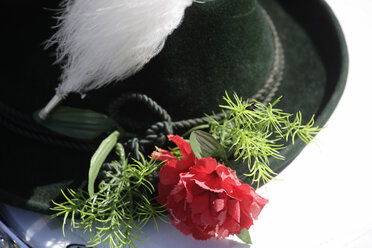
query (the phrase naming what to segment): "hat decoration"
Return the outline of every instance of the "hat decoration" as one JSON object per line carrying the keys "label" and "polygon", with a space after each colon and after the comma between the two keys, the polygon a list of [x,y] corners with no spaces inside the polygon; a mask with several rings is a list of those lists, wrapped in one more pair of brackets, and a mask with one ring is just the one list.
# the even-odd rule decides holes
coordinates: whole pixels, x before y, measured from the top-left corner
{"label": "hat decoration", "polygon": [[[46,43],[46,49],[56,47],[56,63],[61,65],[60,83],[56,89],[55,95],[41,111],[37,110],[34,116],[36,122],[56,134],[56,140],[67,136],[69,142],[63,143],[66,147],[78,140],[92,148],[90,141],[101,142],[92,157],[86,175],[87,180],[75,187],[61,189],[61,198],[54,198],[51,209],[55,216],[63,218],[63,232],[68,224],[72,231],[88,232],[90,236],[89,246],[102,245],[112,247],[136,247],[142,227],[151,221],[157,228],[157,221],[166,219],[167,214],[173,225],[181,232],[198,240],[223,239],[236,234],[244,243],[251,243],[249,230],[268,201],[256,193],[255,188],[274,179],[280,169],[270,166],[277,161],[292,160],[294,156],[285,152],[287,147],[301,143],[309,144],[321,129],[314,115],[285,112],[279,105],[286,95],[274,98],[283,78],[285,57],[282,44],[274,23],[267,12],[254,0],[241,0],[226,7],[239,8],[239,4],[245,4],[244,13],[237,12],[219,24],[228,26],[240,18],[252,15],[259,25],[243,31],[259,34],[260,38],[252,37],[252,43],[262,47],[251,49],[254,59],[259,56],[258,62],[251,65],[247,53],[241,56],[239,48],[247,37],[234,39],[234,44],[226,43],[226,47],[231,47],[238,56],[233,58],[231,74],[237,74],[241,71],[249,71],[248,75],[239,75],[239,82],[228,84],[216,83],[228,87],[221,97],[223,104],[216,104],[218,110],[209,108],[214,99],[203,102],[201,109],[210,109],[201,117],[197,118],[185,110],[186,120],[171,116],[162,105],[162,98],[173,97],[169,106],[173,116],[178,103],[184,107],[182,98],[169,92],[163,85],[178,81],[177,63],[182,59],[167,51],[160,53],[169,41],[181,55],[187,53],[183,49],[190,45],[187,40],[178,47],[177,40],[169,37],[182,28],[185,11],[197,5],[213,5],[211,9],[201,13],[202,18],[208,18],[207,12],[216,20],[226,6],[219,8],[219,1],[169,0],[63,0],[57,18],[57,31]],[[78,93],[84,98],[87,93],[115,82],[127,84],[140,82],[141,86],[148,84],[149,90],[140,93],[131,85],[123,90],[123,94],[111,102],[110,117],[96,110],[63,106],[61,102],[71,93]],[[157,122],[150,126],[127,129],[122,109],[129,102],[143,105],[156,115]],[[129,78],[141,70],[153,77],[166,57],[172,69],[159,72],[161,76],[152,82]],[[242,91],[235,92],[235,86],[241,84],[241,78],[250,80],[257,74],[259,79],[249,85]],[[224,50],[210,60],[223,61],[227,55]],[[188,58],[185,75],[198,66],[197,62],[188,68],[191,59]],[[161,56],[165,56],[155,63],[155,69],[144,67]],[[180,79],[180,88],[188,92],[186,82]],[[204,101],[198,91],[196,100]],[[156,86],[157,82],[164,87],[157,91]],[[263,50],[265,54],[257,54],[255,50]],[[207,67],[208,73],[218,71]],[[247,98],[240,96],[240,92],[251,97]],[[209,47],[208,36],[204,45]],[[202,77],[196,76],[197,85]],[[238,60],[246,60],[237,66]],[[194,109],[200,106],[190,106]]]}
{"label": "hat decoration", "polygon": [[125,79],[139,70],[154,56],[161,50],[167,37],[179,24],[182,20],[185,8],[192,4],[192,0],[128,0],[124,1],[118,0],[101,1],[103,0],[81,1],[66,0],[62,2],[63,9],[58,19],[58,30],[55,34],[47,43],[47,48],[55,44],[57,45],[57,63],[61,63],[63,68],[60,85],[56,88],[56,94],[45,108],[38,114],[45,120],[50,111],[64,98],[72,92],[79,93],[83,96],[89,91],[100,88],[112,82]]}
{"label": "hat decoration", "polygon": [[[91,160],[88,185],[88,192],[82,189],[75,191],[69,188],[68,193],[62,192],[66,200],[63,204],[55,202],[52,210],[56,211],[56,216],[63,216],[65,224],[67,218],[72,218],[71,229],[82,229],[91,233],[91,245],[98,245],[102,243],[117,247],[132,246],[141,228],[150,220],[156,221],[168,212],[173,224],[184,234],[191,235],[196,239],[225,238],[233,234],[241,234],[241,240],[250,240],[248,230],[268,201],[257,194],[252,187],[240,180],[233,169],[232,160],[243,159],[250,173],[240,176],[249,177],[252,185],[258,186],[260,182],[269,182],[276,173],[269,168],[269,158],[284,159],[279,151],[285,147],[285,142],[289,140],[293,142],[297,135],[304,143],[309,143],[320,129],[313,126],[314,122],[313,118],[306,124],[302,124],[301,113],[297,114],[292,122],[292,115],[274,107],[278,100],[272,104],[265,105],[259,102],[245,103],[235,95],[233,100],[226,94],[225,99],[228,105],[220,107],[228,110],[223,119],[218,121],[212,117],[207,125],[198,126],[183,136],[189,137],[188,141],[177,135],[168,135],[168,138],[177,145],[169,150],[156,147],[149,158],[140,153],[140,160],[127,157],[123,146],[119,140],[119,132],[115,131],[103,141]],[[116,159],[107,162],[111,151],[115,151]],[[232,156],[226,154],[234,150]],[[91,229],[93,225],[97,225],[96,229]],[[154,197],[155,191],[159,195]]]}
{"label": "hat decoration", "polygon": [[[191,235],[196,239],[225,238],[233,234],[241,235],[241,239],[250,242],[248,230],[268,201],[257,194],[253,188],[239,179],[233,168],[232,160],[242,160],[247,166],[249,173],[239,176],[249,177],[252,187],[273,180],[275,173],[269,166],[269,158],[284,159],[280,152],[288,140],[293,140],[297,136],[308,144],[320,129],[313,126],[314,121],[313,117],[307,124],[303,125],[300,111],[293,119],[291,114],[275,108],[280,99],[272,103],[262,103],[254,99],[243,100],[235,93],[232,98],[226,93],[224,99],[227,105],[220,105],[222,113],[205,117],[205,124],[195,126],[182,136],[169,134],[168,138],[177,145],[169,150],[155,147],[149,158],[138,149],[126,153],[120,139],[120,131],[115,131],[103,141],[91,159],[88,180],[88,191],[68,189],[68,193],[62,191],[67,201],[62,203],[56,202],[53,208],[57,216],[63,216],[66,224],[66,218],[72,218],[71,229],[82,229],[91,233],[91,245],[105,244],[114,247],[133,246],[141,227],[151,220],[156,224],[156,219],[168,213],[174,226],[187,235]],[[47,42],[47,48],[57,43],[57,63],[62,63],[63,70],[60,84],[56,90],[56,95],[38,115],[43,119],[60,115],[57,108],[56,114],[51,111],[71,92],[79,93],[83,96],[90,90],[99,88],[111,82],[124,79],[141,69],[147,62],[161,50],[167,37],[181,22],[185,8],[192,4],[191,0],[111,1],[94,0],[87,2],[66,0],[60,15],[57,33]],[[114,149],[117,157],[109,156]],[[276,56],[281,56],[279,43],[279,51]],[[274,38],[278,38],[273,28]]]}

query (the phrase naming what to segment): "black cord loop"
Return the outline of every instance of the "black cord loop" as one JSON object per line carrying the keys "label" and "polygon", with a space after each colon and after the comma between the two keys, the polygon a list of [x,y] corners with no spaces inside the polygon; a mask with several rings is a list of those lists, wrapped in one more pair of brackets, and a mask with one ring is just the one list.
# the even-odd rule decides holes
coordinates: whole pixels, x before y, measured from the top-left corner
{"label": "black cord loop", "polygon": [[141,159],[140,153],[145,153],[145,147],[151,147],[152,150],[154,146],[161,146],[165,144],[167,140],[167,135],[174,133],[173,123],[171,117],[165,109],[163,108],[156,102],[145,94],[135,93],[126,93],[121,96],[112,103],[110,107],[110,113],[115,116],[120,116],[120,107],[125,105],[128,101],[134,101],[147,107],[155,115],[160,118],[161,121],[157,122],[146,129],[144,137],[136,137],[126,141],[124,145],[134,159],[139,160]]}
{"label": "black cord loop", "polygon": [[124,115],[122,112],[122,107],[127,105],[128,102],[133,101],[146,107],[156,116],[162,121],[157,122],[149,127],[146,127],[146,131],[141,133],[145,133],[145,137],[141,138],[138,142],[142,145],[153,144],[160,145],[164,143],[165,136],[173,133],[172,119],[168,112],[163,108],[155,101],[146,95],[144,94],[131,92],[131,93],[126,92],[114,101],[110,106],[109,114],[116,119],[120,119]]}

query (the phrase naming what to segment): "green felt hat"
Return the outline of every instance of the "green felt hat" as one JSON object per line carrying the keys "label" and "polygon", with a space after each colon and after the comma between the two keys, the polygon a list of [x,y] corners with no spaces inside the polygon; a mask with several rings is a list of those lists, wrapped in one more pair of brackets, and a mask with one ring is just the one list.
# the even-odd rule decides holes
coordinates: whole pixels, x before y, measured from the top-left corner
{"label": "green felt hat", "polygon": [[[82,101],[78,95],[72,95],[62,104],[108,114],[124,128],[141,139],[149,127],[158,122],[171,123],[171,130],[166,127],[158,133],[181,133],[194,125],[202,122],[201,117],[218,111],[225,91],[230,94],[234,92],[244,98],[254,98],[266,103],[282,96],[279,107],[287,112],[294,113],[301,111],[304,119],[309,120],[314,113],[316,125],[323,126],[334,110],[342,94],[346,81],[348,62],[347,49],[340,26],[327,4],[321,0],[306,1],[284,0],[216,0],[203,3],[195,3],[187,9],[181,26],[175,30],[165,43],[164,49],[138,73],[124,81],[90,93]],[[51,27],[56,24],[51,9],[56,9],[60,1],[18,1],[8,0],[2,3],[3,12],[0,17],[1,33],[2,60],[6,65],[1,67],[0,102],[0,162],[1,166],[0,181],[0,201],[26,208],[41,211],[48,211],[51,201],[60,198],[60,189],[84,187],[88,172],[90,158],[104,135],[92,141],[81,140],[60,135],[37,124],[33,118],[34,112],[44,106],[54,92],[61,72],[59,67],[54,64],[54,54],[52,49],[44,50],[42,43],[55,32]],[[287,159],[271,161],[270,166],[275,171],[280,173],[300,152],[305,145],[301,142],[294,142],[281,151]],[[246,167],[239,167],[237,175],[245,173]]]}

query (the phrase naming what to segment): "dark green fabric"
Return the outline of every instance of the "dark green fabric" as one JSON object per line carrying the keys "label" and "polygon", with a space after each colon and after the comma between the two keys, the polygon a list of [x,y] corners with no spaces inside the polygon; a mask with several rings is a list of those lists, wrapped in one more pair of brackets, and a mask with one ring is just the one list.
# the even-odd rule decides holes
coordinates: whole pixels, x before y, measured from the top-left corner
{"label": "dark green fabric", "polygon": [[[347,79],[348,69],[348,56],[346,43],[340,26],[330,7],[323,1],[295,1],[287,0],[277,1],[277,5],[271,0],[261,0],[260,3],[267,9],[274,20],[279,26],[281,21],[283,26],[290,26],[290,21],[285,22],[278,9],[282,9],[291,15],[293,22],[301,26],[303,30],[303,35],[307,35],[312,47],[313,52],[309,51],[305,53],[302,43],[297,41],[297,45],[292,42],[297,49],[297,56],[293,46],[287,46],[291,43],[286,40],[292,31],[287,34],[280,32],[284,45],[289,47],[286,49],[287,63],[286,69],[291,68],[291,72],[285,72],[282,86],[277,94],[284,96],[283,100],[280,105],[285,111],[293,113],[301,111],[306,122],[315,113],[315,125],[324,126],[327,121],[336,107],[343,93]],[[288,144],[288,147],[280,153],[286,157],[285,161],[271,160],[270,165],[274,171],[279,172],[283,170],[302,150],[306,145],[297,139],[295,144]],[[305,56],[309,56],[307,64],[312,65],[309,69],[304,62],[305,59],[300,60]],[[312,54],[316,57],[319,62],[310,62]],[[294,71],[299,62],[305,66],[297,68],[297,76]],[[316,70],[316,63],[324,68]],[[286,87],[293,89],[287,91]],[[315,70],[317,75],[313,72],[310,70]],[[303,44],[307,43],[303,40]]]}
{"label": "dark green fabric", "polygon": [[[250,97],[264,82],[271,67],[273,58],[272,36],[255,0],[217,0],[205,4],[194,3],[192,7],[186,11],[184,22],[167,41],[163,51],[138,74],[124,82],[91,93],[82,101],[78,95],[70,96],[65,104],[77,107],[88,108],[107,113],[109,104],[124,91],[137,91],[148,94],[170,113],[174,121],[191,117],[198,117],[217,109],[225,90],[231,92],[235,91],[243,97]],[[282,82],[276,97],[283,96],[280,107],[288,112],[296,112],[300,109],[306,120],[314,113],[317,117],[317,124],[324,125],[339,101],[345,84],[347,71],[347,52],[340,27],[326,4],[320,0],[309,1],[281,0],[261,0],[259,2],[269,14],[273,20],[283,44],[285,55],[285,68]],[[44,105],[54,93],[60,72],[57,66],[53,65],[53,50],[44,51],[41,43],[54,32],[50,27],[55,21],[52,17],[53,12],[46,9],[56,9],[58,1],[40,0],[25,4],[8,0],[3,5],[5,10],[0,17],[0,29],[4,38],[0,40],[1,45],[4,49],[2,58],[7,64],[1,68],[0,101],[30,114]],[[46,211],[52,199],[60,198],[59,187],[77,187],[85,180],[88,169],[91,153],[78,152],[71,149],[64,149],[44,145],[17,135],[1,127],[0,132],[0,165],[2,172],[0,176],[0,200],[16,205],[40,211]],[[282,152],[288,158],[284,161],[272,161],[272,168],[277,171],[282,170],[305,146],[297,141]],[[146,123],[149,114],[134,116],[144,111],[143,106],[131,105],[130,115]],[[246,166],[239,166],[238,174],[245,172]],[[157,118],[150,116],[151,123]]]}
{"label": "dark green fabric", "polygon": [[255,0],[218,0],[202,4],[195,3],[192,7],[186,9],[185,17],[183,23],[168,39],[162,52],[147,65],[144,70],[120,85],[126,90],[140,91],[149,95],[168,111],[174,120],[178,120],[199,117],[206,113],[219,110],[218,105],[222,103],[222,96],[226,90],[230,93],[235,91],[241,96],[251,96],[262,86],[271,70],[273,61],[273,40],[271,31],[262,13]]}

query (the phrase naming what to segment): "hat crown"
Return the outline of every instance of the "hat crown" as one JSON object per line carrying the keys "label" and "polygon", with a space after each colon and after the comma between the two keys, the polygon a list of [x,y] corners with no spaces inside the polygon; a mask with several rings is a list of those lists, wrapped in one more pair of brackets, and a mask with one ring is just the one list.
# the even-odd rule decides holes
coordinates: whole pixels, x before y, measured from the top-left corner
{"label": "hat crown", "polygon": [[272,31],[267,19],[258,3],[254,0],[217,0],[204,3],[195,3],[186,10],[185,16],[182,24],[168,39],[161,53],[156,57],[138,74],[121,84],[127,90],[135,91],[149,95],[168,111],[174,120],[200,117],[218,110],[222,100],[225,90],[230,93],[235,92],[246,98],[253,96],[266,82],[272,70],[275,50]]}
{"label": "hat crown", "polygon": [[[167,40],[162,52],[148,63],[143,70],[125,81],[95,92],[90,92],[85,100],[81,100],[79,96],[71,95],[64,104],[72,106],[91,109],[101,112],[107,111],[109,104],[117,97],[130,91],[147,94],[168,111],[173,120],[179,120],[200,117],[219,110],[225,90],[229,93],[236,92],[241,96],[247,98],[252,96],[263,86],[272,70],[275,50],[272,31],[268,22],[256,0],[215,0],[202,3],[194,2],[192,6],[186,9],[185,17],[182,23]],[[13,33],[24,33],[16,31],[21,28],[32,34],[25,39],[17,39],[18,49],[10,51],[8,57],[17,58],[23,58],[23,54],[33,52],[32,58],[42,62],[32,63],[32,69],[27,69],[29,73],[24,76],[26,82],[37,75],[35,82],[22,85],[24,91],[18,91],[16,86],[3,85],[5,89],[13,94],[2,94],[2,100],[21,111],[31,113],[42,107],[48,100],[53,92],[60,73],[57,66],[53,66],[53,50],[43,51],[42,43],[55,31],[49,27],[55,25],[55,21],[52,17],[53,12],[45,10],[43,3],[38,2],[30,7],[29,16],[39,16],[26,23],[22,19],[28,19],[28,15],[19,15],[19,8],[11,7],[9,17],[18,12],[17,23],[17,28],[10,31],[9,37],[16,37]],[[147,108],[135,102],[128,105],[129,111],[123,110],[121,120],[129,120],[123,124],[124,128],[136,128],[139,122],[144,122],[140,125],[142,130],[152,124],[157,120]],[[59,1],[52,1],[47,7],[51,9],[55,9]],[[36,98],[28,92],[43,92],[40,97]],[[14,74],[5,73],[10,81]],[[23,99],[29,103],[24,104],[17,99]],[[31,49],[24,45],[32,44]],[[15,43],[9,39],[9,44]],[[18,63],[14,63],[14,69]]]}

